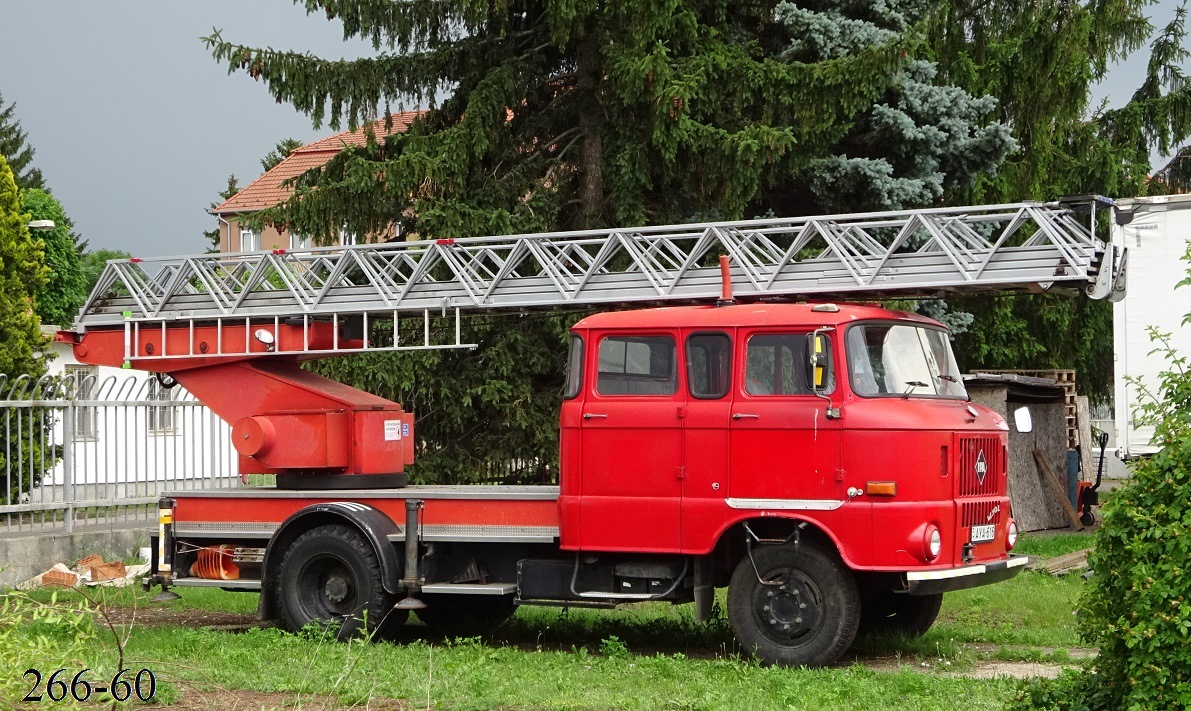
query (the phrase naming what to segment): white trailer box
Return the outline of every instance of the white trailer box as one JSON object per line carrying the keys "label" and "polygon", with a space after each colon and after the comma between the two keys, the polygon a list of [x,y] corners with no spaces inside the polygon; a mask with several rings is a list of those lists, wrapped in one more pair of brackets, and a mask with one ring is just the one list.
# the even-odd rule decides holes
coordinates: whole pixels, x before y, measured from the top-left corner
{"label": "white trailer box", "polygon": [[1186,276],[1189,264],[1181,259],[1191,239],[1191,194],[1118,200],[1113,242],[1128,249],[1128,288],[1125,298],[1114,305],[1114,388],[1116,439],[1119,457],[1126,459],[1155,453],[1159,448],[1150,443],[1154,428],[1138,426],[1136,407],[1142,395],[1136,386],[1126,381],[1127,376],[1137,378],[1152,392],[1156,392],[1159,373],[1166,369],[1167,362],[1161,353],[1151,353],[1162,344],[1153,341],[1147,331],[1150,325],[1172,335],[1171,344],[1180,355],[1191,355],[1191,326],[1184,326],[1181,321],[1191,310],[1191,286],[1174,288]]}

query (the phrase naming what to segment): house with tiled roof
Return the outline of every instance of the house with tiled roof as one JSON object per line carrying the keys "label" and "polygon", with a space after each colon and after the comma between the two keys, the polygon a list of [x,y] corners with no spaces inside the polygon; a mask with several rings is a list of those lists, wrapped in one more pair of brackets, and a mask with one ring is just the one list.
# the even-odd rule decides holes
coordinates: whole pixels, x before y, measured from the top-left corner
{"label": "house with tiled roof", "polygon": [[[220,234],[220,252],[254,251],[280,249],[298,249],[312,246],[309,237],[270,227],[258,231],[241,225],[245,216],[282,203],[292,195],[294,189],[286,183],[309,170],[323,166],[344,148],[366,145],[369,129],[379,138],[404,131],[422,112],[409,111],[392,114],[390,127],[386,131],[384,119],[351,131],[345,131],[297,148],[282,161],[227,200],[209,211],[218,219]],[[387,241],[397,237],[395,225],[389,233],[369,236],[365,241]],[[357,236],[341,231],[340,244],[355,244]]]}

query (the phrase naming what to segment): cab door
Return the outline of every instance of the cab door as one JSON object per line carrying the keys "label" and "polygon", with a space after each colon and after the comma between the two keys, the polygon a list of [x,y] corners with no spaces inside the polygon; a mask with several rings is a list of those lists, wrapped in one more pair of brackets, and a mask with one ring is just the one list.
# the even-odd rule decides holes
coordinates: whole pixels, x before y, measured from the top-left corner
{"label": "cab door", "polygon": [[674,333],[595,332],[589,342],[588,371],[590,378],[580,417],[582,477],[580,501],[580,547],[584,550],[677,552],[680,546],[680,507],[682,492],[682,417],[686,398],[679,388],[678,347]]}
{"label": "cab door", "polygon": [[732,402],[733,356],[733,336],[735,329],[688,331],[684,340],[687,405],[683,423],[683,466],[682,515],[683,549],[689,551],[705,551],[714,544],[714,536],[721,530],[726,517],[724,503],[729,487],[729,426]]}
{"label": "cab door", "polygon": [[[811,333],[774,330],[754,330],[743,333],[737,344],[738,370],[744,378],[737,388],[731,410],[729,506],[733,508],[785,510],[833,510],[841,506],[845,498],[841,490],[841,431],[839,421],[826,416],[828,402],[811,391],[807,363],[807,343]],[[834,390],[828,373],[828,392]]]}

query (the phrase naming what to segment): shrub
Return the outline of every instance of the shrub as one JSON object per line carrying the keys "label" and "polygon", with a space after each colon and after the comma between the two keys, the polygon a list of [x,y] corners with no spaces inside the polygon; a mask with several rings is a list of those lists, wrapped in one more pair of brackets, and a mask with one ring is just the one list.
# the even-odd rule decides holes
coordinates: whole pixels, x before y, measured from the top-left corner
{"label": "shrub", "polygon": [[[83,669],[89,643],[96,637],[90,609],[83,601],[62,602],[54,593],[49,602],[41,602],[22,592],[0,593],[0,659],[5,660],[4,673],[0,675],[0,706],[11,703],[13,708],[33,687],[35,677],[21,674],[27,669],[41,670],[47,676],[56,669],[66,667],[75,671]],[[42,678],[39,692],[44,694],[47,681]]]}
{"label": "shrub", "polygon": [[1091,580],[1083,602],[1081,632],[1087,640],[1101,647],[1097,665],[1098,686],[1110,708],[1191,708],[1191,578],[1183,573],[1191,559],[1191,426],[1191,375],[1186,371],[1187,359],[1175,355],[1161,334],[1153,334],[1171,360],[1171,368],[1161,376],[1160,398],[1145,404],[1144,414],[1156,426],[1156,438],[1164,449],[1136,466],[1132,482],[1112,498],[1104,513],[1104,524],[1088,562],[1097,573]]}

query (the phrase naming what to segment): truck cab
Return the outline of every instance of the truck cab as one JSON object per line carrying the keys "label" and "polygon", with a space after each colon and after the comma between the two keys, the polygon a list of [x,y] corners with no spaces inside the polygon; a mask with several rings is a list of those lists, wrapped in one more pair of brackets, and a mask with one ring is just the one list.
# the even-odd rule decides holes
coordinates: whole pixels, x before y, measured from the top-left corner
{"label": "truck cab", "polygon": [[926,631],[937,612],[943,592],[1011,577],[1025,560],[1007,555],[1017,540],[1007,490],[1007,423],[997,413],[968,401],[944,325],[918,315],[870,305],[762,304],[680,307],[592,315],[574,325],[561,419],[560,548],[583,553],[628,553],[708,557],[721,584],[734,571],[765,585],[753,549],[789,547],[795,537],[857,582],[857,598],[875,625],[912,616],[908,631]]}

